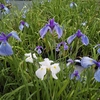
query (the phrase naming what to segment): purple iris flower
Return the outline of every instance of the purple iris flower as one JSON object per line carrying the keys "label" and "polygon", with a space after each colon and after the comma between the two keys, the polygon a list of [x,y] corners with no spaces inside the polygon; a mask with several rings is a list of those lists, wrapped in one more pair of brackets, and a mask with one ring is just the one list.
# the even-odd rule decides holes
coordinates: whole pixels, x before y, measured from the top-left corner
{"label": "purple iris flower", "polygon": [[80,75],[78,71],[77,70],[73,70],[75,71],[71,74],[70,79],[73,79],[75,76],[77,81],[78,80],[80,79]]}
{"label": "purple iris flower", "polygon": [[14,31],[10,32],[10,33],[6,35],[5,33],[1,33],[0,38],[1,43],[0,48],[0,55],[4,56],[8,56],[13,54],[13,52],[12,48],[8,42],[8,40],[11,36],[20,41],[21,41],[16,32]]}
{"label": "purple iris flower", "polygon": [[43,49],[43,47],[41,46],[37,46],[35,49],[35,51],[39,54],[41,54]]}
{"label": "purple iris flower", "polygon": [[59,47],[60,49],[60,46],[63,46],[65,51],[66,49],[67,51],[68,47],[66,42],[59,42],[61,43],[57,44],[56,51],[60,51]]}
{"label": "purple iris flower", "polygon": [[61,26],[57,25],[59,24],[55,22],[54,19],[50,19],[48,24],[46,24],[39,32],[42,39],[48,31],[49,29],[50,33],[53,33],[54,29],[58,35],[58,39],[59,38],[61,37],[63,33],[62,28],[59,27]]}
{"label": "purple iris flower", "polygon": [[71,44],[73,40],[77,37],[77,38],[81,38],[81,42],[85,45],[88,45],[89,44],[89,40],[88,37],[79,30],[73,35],[69,36],[67,40],[68,44]]}
{"label": "purple iris flower", "polygon": [[27,22],[24,22],[23,19],[20,23],[19,28],[22,32],[23,29],[25,25],[28,29],[29,25]]}
{"label": "purple iris flower", "polygon": [[9,9],[3,4],[0,4],[0,9],[2,12],[2,14],[8,14],[9,13]]}

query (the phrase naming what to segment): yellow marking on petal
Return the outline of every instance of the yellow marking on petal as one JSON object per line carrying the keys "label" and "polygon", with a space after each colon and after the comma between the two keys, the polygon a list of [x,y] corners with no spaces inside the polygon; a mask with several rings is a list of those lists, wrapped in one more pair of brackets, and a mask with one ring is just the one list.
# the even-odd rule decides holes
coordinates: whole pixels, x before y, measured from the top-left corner
{"label": "yellow marking on petal", "polygon": [[55,69],[58,67],[54,66],[54,70]]}
{"label": "yellow marking on petal", "polygon": [[40,69],[43,70],[43,68]]}

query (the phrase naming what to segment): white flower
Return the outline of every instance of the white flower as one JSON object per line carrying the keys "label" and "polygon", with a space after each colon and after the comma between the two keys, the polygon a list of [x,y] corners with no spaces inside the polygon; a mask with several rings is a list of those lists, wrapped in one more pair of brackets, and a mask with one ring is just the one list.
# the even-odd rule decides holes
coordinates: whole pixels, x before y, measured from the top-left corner
{"label": "white flower", "polygon": [[33,58],[37,59],[36,55],[35,54],[34,52],[33,57],[32,59],[32,54],[30,53],[26,53],[25,56],[28,57],[24,60],[27,62],[33,63]]}
{"label": "white flower", "polygon": [[37,70],[35,74],[36,74],[36,76],[42,80],[43,80],[44,76],[45,75],[47,70],[51,71],[52,76],[54,79],[58,79],[59,78],[55,75],[60,71],[59,63],[51,64],[53,61],[48,59],[49,58],[45,58],[43,62],[39,62],[40,66],[41,65],[39,69]]}

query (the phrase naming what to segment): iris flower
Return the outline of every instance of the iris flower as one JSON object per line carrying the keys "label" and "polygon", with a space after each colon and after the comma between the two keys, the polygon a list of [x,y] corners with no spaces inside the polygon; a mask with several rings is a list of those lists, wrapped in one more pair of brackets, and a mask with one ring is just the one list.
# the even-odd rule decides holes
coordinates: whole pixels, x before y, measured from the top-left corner
{"label": "iris flower", "polygon": [[22,41],[20,39],[15,31],[14,31],[10,32],[10,33],[6,35],[5,33],[1,33],[0,36],[0,42],[1,40],[0,49],[0,55],[5,56],[12,55],[13,53],[13,52],[12,48],[8,42],[8,40],[11,36],[20,41]]}
{"label": "iris flower", "polygon": [[60,49],[60,46],[63,46],[65,51],[66,49],[67,51],[68,47],[66,42],[59,42],[61,43],[57,44],[56,51],[60,51],[59,47]]}
{"label": "iris flower", "polygon": [[35,49],[35,51],[39,54],[41,54],[43,49],[43,47],[41,46],[37,46]]}
{"label": "iris flower", "polygon": [[79,30],[73,35],[70,36],[70,38],[69,36],[67,40],[68,44],[71,44],[73,40],[77,37],[77,38],[81,38],[81,42],[85,45],[88,45],[89,44],[89,40],[88,37]]}
{"label": "iris flower", "polygon": [[50,33],[53,33],[54,29],[58,35],[58,39],[59,38],[61,37],[63,33],[62,28],[60,28],[59,24],[54,21],[54,19],[50,19],[48,24],[46,24],[39,32],[42,39],[48,31],[49,29]]}
{"label": "iris flower", "polygon": [[77,81],[78,80],[80,79],[80,75],[78,71],[77,70],[73,70],[75,71],[71,74],[70,78],[73,79],[75,76]]}
{"label": "iris flower", "polygon": [[29,25],[27,22],[21,21],[19,27],[20,30],[22,31],[24,27],[25,25],[28,29]]}
{"label": "iris flower", "polygon": [[80,63],[80,65],[84,68],[88,68],[90,66],[94,65],[95,63],[94,64],[95,60],[89,57],[85,56],[83,57],[79,60],[79,59],[72,60],[72,59],[67,60],[68,64],[67,62],[67,66],[71,65],[70,64],[76,63]]}
{"label": "iris flower", "polygon": [[58,79],[59,78],[55,75],[60,71],[59,63],[50,64],[54,61],[47,59],[49,58],[45,58],[43,62],[39,62],[39,63],[41,66],[40,67],[36,72],[36,76],[42,80],[43,80],[45,73],[46,75],[47,70],[51,72],[52,76],[54,79]]}
{"label": "iris flower", "polygon": [[75,2],[71,2],[70,4],[70,8],[77,7],[77,4]]}
{"label": "iris flower", "polygon": [[33,55],[30,53],[25,53],[25,56],[28,57],[24,60],[27,62],[33,63],[33,58],[37,59],[36,54],[35,56],[35,52]]}
{"label": "iris flower", "polygon": [[0,9],[2,12],[2,14],[8,14],[9,13],[9,9],[3,4],[0,4]]}

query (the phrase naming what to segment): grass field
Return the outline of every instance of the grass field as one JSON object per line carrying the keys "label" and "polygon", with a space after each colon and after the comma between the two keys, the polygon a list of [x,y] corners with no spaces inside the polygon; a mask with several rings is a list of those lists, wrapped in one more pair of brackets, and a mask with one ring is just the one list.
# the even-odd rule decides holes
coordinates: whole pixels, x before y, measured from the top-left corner
{"label": "grass field", "polygon": [[100,100],[100,94],[99,96],[100,90],[100,61],[100,53],[99,49],[100,45],[100,2],[96,0],[72,0],[74,1],[68,0],[45,0],[41,2],[38,0],[34,2],[33,0],[31,7],[24,6],[22,10],[18,10],[15,6],[6,3],[1,0],[0,9],[1,14],[0,25],[0,42],[1,40],[0,49],[0,100]]}

